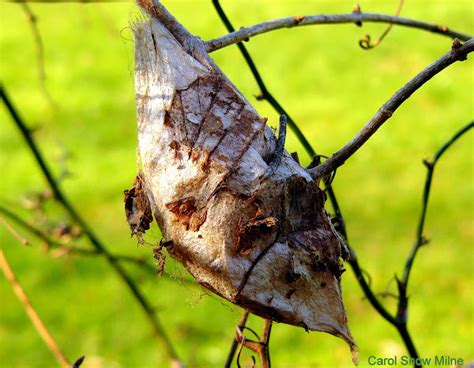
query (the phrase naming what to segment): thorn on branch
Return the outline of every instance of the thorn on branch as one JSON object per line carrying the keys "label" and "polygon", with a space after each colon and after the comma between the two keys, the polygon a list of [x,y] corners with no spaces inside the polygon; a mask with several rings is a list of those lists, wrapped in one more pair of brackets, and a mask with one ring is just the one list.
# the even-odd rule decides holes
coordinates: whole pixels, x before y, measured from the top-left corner
{"label": "thorn on branch", "polygon": [[300,161],[299,156],[297,151],[293,152],[290,153],[290,154],[294,161],[295,160],[299,165],[300,163]]}
{"label": "thorn on branch", "polygon": [[465,53],[459,52],[459,50],[462,46],[463,44],[458,38],[454,38],[451,49],[451,57],[453,60],[457,60],[462,61],[467,60],[467,54]]}
{"label": "thorn on branch", "polygon": [[428,160],[429,159],[423,159],[422,161],[424,165],[425,165],[428,170],[432,170],[434,167],[434,166],[433,162]]}
{"label": "thorn on branch", "polygon": [[[250,38],[248,37],[242,40],[245,42],[251,41],[250,40]],[[240,31],[244,31],[247,29],[244,27],[240,27],[239,31],[240,29]]]}
{"label": "thorn on branch", "polygon": [[302,21],[303,21],[305,17],[303,16],[294,16],[293,18],[295,22],[296,26],[297,25]]}
{"label": "thorn on branch", "polygon": [[[353,8],[353,12],[351,13],[356,14],[360,14],[362,13],[361,10],[360,4],[356,3]],[[359,27],[362,27],[362,22],[360,21],[356,21],[355,24],[356,25]]]}
{"label": "thorn on branch", "polygon": [[424,236],[422,236],[421,239],[420,246],[422,246],[428,244],[430,241],[430,239],[429,239]]}

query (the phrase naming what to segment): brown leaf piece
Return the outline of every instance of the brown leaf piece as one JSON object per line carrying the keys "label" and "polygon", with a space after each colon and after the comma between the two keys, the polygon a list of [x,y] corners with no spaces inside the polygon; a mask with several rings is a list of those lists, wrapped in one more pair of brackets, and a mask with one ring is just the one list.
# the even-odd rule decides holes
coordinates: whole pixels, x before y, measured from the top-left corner
{"label": "brown leaf piece", "polygon": [[[340,240],[324,208],[324,194],[308,173],[285,150],[275,166],[270,160],[277,147],[277,140],[266,122],[218,68],[203,65],[186,52],[166,28],[155,19],[135,25],[135,82],[137,109],[139,151],[143,172],[139,184],[147,188],[139,192],[146,194],[164,238],[173,241],[166,248],[170,255],[181,262],[200,284],[224,298],[262,317],[312,330],[323,331],[341,337],[355,350],[356,346],[347,325],[347,318],[342,299],[340,280],[343,271]],[[146,227],[134,225],[141,231]]]}
{"label": "brown leaf piece", "polygon": [[131,236],[136,235],[140,243],[143,243],[142,234],[146,232],[150,227],[150,224],[153,220],[153,218],[149,200],[144,190],[143,181],[143,174],[140,172],[136,177],[132,189],[124,191],[124,195],[125,209],[127,221],[131,229]]}

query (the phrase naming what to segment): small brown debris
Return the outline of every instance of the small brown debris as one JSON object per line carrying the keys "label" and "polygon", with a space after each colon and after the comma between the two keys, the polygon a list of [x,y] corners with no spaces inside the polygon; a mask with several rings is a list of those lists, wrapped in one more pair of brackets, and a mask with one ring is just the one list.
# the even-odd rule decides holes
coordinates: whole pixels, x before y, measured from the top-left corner
{"label": "small brown debris", "polygon": [[463,53],[465,54],[460,53],[459,50],[462,46],[463,45],[461,41],[457,38],[454,38],[453,42],[452,43],[451,54],[451,58],[454,59],[461,61],[463,61],[467,59],[467,54]]}
{"label": "small brown debris", "polygon": [[278,224],[277,218],[267,215],[262,214],[260,209],[257,211],[256,216],[243,225],[239,227],[238,239],[237,244],[236,254],[244,255],[249,254],[252,250],[256,248],[258,240],[263,237],[267,238],[272,232],[274,232]]}
{"label": "small brown debris", "polygon": [[162,251],[165,246],[164,244],[169,243],[167,242],[163,243],[161,243],[158,247],[154,247],[153,250],[153,255],[154,257],[157,261],[157,272],[158,276],[162,276],[164,272],[166,257],[163,253]]}
{"label": "small brown debris", "polygon": [[165,242],[162,241],[160,242],[160,246],[164,248],[168,248],[173,246],[173,241],[171,240],[167,241],[163,241]]}
{"label": "small brown debris", "polygon": [[296,23],[297,24],[299,24],[302,20],[303,22],[304,17],[305,16],[295,16],[293,17]]}
{"label": "small brown debris", "polygon": [[180,145],[176,140],[174,140],[169,143],[170,150],[171,148],[174,152],[174,158],[177,159],[179,157]]}
{"label": "small brown debris", "polygon": [[462,45],[461,41],[457,38],[454,38],[452,44],[452,49],[459,49]]}
{"label": "small brown debris", "polygon": [[289,289],[287,293],[286,292],[285,296],[287,299],[291,299],[291,296],[295,293],[296,289],[292,288],[293,289]]}
{"label": "small brown debris", "polygon": [[166,204],[165,207],[176,215],[176,220],[181,224],[187,227],[185,228],[189,230],[190,221],[192,216],[197,210],[195,202],[196,202],[194,197],[189,197],[171,202]]}
{"label": "small brown debris", "polygon": [[150,228],[150,224],[153,220],[153,218],[149,200],[144,190],[144,182],[143,175],[141,172],[137,175],[131,190],[124,190],[124,195],[125,209],[127,220],[132,232],[131,235],[136,235],[139,242],[143,243],[142,233],[143,234]]}
{"label": "small brown debris", "polygon": [[81,230],[78,226],[72,225],[64,222],[60,222],[53,230],[53,235],[58,239],[63,242],[68,242],[73,239],[75,239],[81,235]]}
{"label": "small brown debris", "polygon": [[301,276],[301,275],[293,271],[295,270],[292,269],[288,269],[285,275],[285,281],[289,283],[292,283],[298,280]]}
{"label": "small brown debris", "polygon": [[437,27],[439,31],[444,32],[449,32],[449,28],[447,26],[443,25],[438,25]]}
{"label": "small brown debris", "polygon": [[188,229],[191,231],[198,231],[202,224],[206,221],[207,215],[207,208],[202,208],[193,214],[190,219]]}

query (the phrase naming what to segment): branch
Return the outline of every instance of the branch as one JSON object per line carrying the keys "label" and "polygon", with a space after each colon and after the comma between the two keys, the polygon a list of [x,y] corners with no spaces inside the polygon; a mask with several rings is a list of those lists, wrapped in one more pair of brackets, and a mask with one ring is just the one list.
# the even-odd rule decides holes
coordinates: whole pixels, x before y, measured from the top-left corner
{"label": "branch", "polygon": [[313,178],[320,178],[324,177],[345,163],[345,161],[349,158],[381,127],[383,123],[389,119],[401,104],[407,100],[412,94],[433,77],[452,64],[458,61],[466,60],[468,54],[474,50],[474,39],[471,39],[462,45],[456,38],[453,42],[452,50],[427,67],[393,95],[378,111],[373,117],[352,140],[320,165],[312,169],[308,170]]}
{"label": "branch", "polygon": [[[224,368],[231,368],[234,357],[239,343],[236,336],[233,340],[232,342]],[[242,314],[237,327],[237,331],[242,330],[245,326],[249,315],[248,311],[244,309],[243,313]]]}
{"label": "branch", "polygon": [[412,249],[408,257],[405,265],[403,277],[401,281],[405,289],[407,288],[410,274],[415,258],[420,247],[427,243],[427,239],[423,235],[423,233],[426,216],[431,186],[435,167],[438,161],[447,150],[462,136],[471,129],[474,128],[474,121],[471,122],[458,131],[451,139],[441,146],[434,156],[432,161],[423,160],[423,162],[427,169],[427,176],[426,176],[422,202],[422,208],[417,228],[415,241]]}
{"label": "branch", "polygon": [[381,14],[359,13],[351,13],[347,14],[327,14],[303,16],[296,16],[278,19],[261,23],[235,31],[224,36],[210,40],[205,42],[207,52],[212,52],[230,45],[244,41],[246,41],[250,38],[264,33],[283,28],[291,28],[299,26],[325,24],[332,24],[355,23],[365,22],[382,23],[389,23],[423,30],[443,35],[452,38],[457,38],[463,41],[469,40],[472,36],[452,30],[445,26],[438,25],[401,17]]}
{"label": "branch", "polygon": [[98,238],[89,226],[68,200],[62,192],[53,177],[32,136],[30,131],[20,117],[7,95],[3,85],[0,88],[0,95],[3,100],[8,111],[17,127],[20,131],[49,185],[54,196],[69,214],[72,219],[80,226],[83,232],[97,252],[101,253],[120,278],[127,286],[129,290],[141,307],[153,328],[156,335],[163,345],[172,365],[181,366],[177,354],[158,317],[154,309],[123,266],[119,262],[108,250],[102,242]]}
{"label": "branch", "polygon": [[28,297],[16,278],[6,258],[2,249],[0,247],[0,267],[11,285],[17,297],[23,306],[28,316],[43,340],[55,357],[61,367],[66,368],[70,366],[68,361],[42,321],[38,314],[32,305]]}

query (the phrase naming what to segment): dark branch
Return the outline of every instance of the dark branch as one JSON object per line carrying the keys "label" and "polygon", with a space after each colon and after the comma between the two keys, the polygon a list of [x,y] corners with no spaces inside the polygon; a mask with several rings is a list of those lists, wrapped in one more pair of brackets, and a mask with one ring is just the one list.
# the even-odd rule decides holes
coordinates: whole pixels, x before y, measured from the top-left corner
{"label": "dark branch", "polygon": [[422,207],[416,233],[416,238],[411,251],[407,259],[405,266],[402,280],[400,281],[404,286],[405,290],[408,286],[409,277],[416,256],[418,251],[427,241],[423,234],[427,210],[430,192],[434,170],[438,161],[449,148],[460,138],[471,129],[474,127],[474,121],[471,122],[458,131],[453,137],[440,147],[434,156],[432,161],[424,161],[427,172],[423,193]]}

